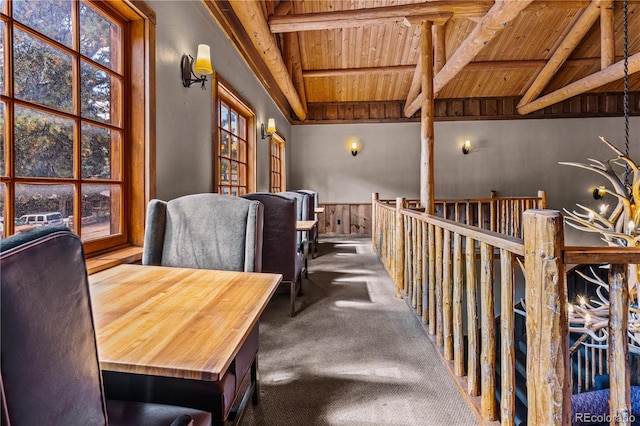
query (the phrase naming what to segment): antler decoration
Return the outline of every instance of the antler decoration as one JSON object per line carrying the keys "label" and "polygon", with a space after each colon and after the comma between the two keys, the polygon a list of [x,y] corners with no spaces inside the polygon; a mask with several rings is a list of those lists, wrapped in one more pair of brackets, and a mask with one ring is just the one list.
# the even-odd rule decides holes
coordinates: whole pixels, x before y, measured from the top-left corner
{"label": "antler decoration", "polygon": [[[640,220],[640,176],[639,169],[635,162],[601,136],[600,140],[615,152],[616,156],[604,162],[590,159],[591,164],[564,162],[559,163],[593,171],[603,176],[610,182],[613,189],[599,188],[598,192],[602,195],[608,194],[616,198],[616,206],[608,213],[608,205],[603,203],[599,211],[577,204],[581,210],[575,211],[564,210],[566,214],[565,221],[569,226],[582,231],[600,233],[603,240],[610,246],[624,246],[629,247],[640,246],[640,236],[637,231]],[[582,296],[577,305],[568,305],[569,331],[590,334],[594,343],[582,343],[588,346],[607,348],[608,333],[607,329],[609,312],[608,285],[598,277],[592,268],[590,277],[580,274],[584,279],[597,286],[596,290],[597,300],[587,300]],[[638,272],[638,265],[630,264],[627,270],[629,297],[628,334],[630,352],[640,353],[640,309],[638,309],[638,298],[640,283]],[[628,185],[628,176],[632,179]]]}

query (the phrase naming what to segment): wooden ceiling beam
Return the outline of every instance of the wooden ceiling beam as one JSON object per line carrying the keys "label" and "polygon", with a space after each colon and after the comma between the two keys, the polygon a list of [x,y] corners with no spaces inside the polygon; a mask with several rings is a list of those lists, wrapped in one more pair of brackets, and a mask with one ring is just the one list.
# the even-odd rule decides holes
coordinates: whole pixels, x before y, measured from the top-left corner
{"label": "wooden ceiling beam", "polygon": [[[491,41],[524,9],[533,1],[531,0],[498,0],[471,32],[449,59],[443,68],[434,78],[434,93],[437,93],[450,81]],[[422,103],[422,95],[421,93],[411,105],[405,105],[405,116],[410,117],[419,109]]]}
{"label": "wooden ceiling beam", "polygon": [[422,21],[426,19],[440,25],[450,18],[462,18],[483,16],[495,2],[485,0],[477,1],[439,0],[431,2],[393,6],[329,12],[298,14],[293,14],[285,16],[270,16],[269,21],[269,29],[274,33],[320,30],[393,23],[406,23],[412,17],[418,17]]}
{"label": "wooden ceiling beam", "polygon": [[593,0],[582,13],[571,28],[567,31],[566,36],[562,41],[546,64],[526,91],[518,105],[518,108],[528,104],[541,93],[577,46],[596,21],[600,17],[601,7],[610,1],[608,0]]}
{"label": "wooden ceiling beam", "polygon": [[[586,77],[576,81],[560,89],[541,97],[530,103],[517,108],[518,112],[523,115],[531,112],[536,111],[596,88],[620,79],[624,77],[624,61],[620,61],[605,69]],[[628,71],[629,75],[633,74],[640,71],[640,53],[637,53],[628,59]]]}
{"label": "wooden ceiling beam", "polygon": [[[406,26],[410,26],[428,19],[440,25],[442,25],[452,18],[453,14],[449,12],[437,12],[439,13],[423,14],[415,19],[403,16],[395,17],[383,16],[364,19],[351,19],[337,20],[321,21],[299,24],[293,23],[290,25],[277,25],[270,30],[274,33],[297,32],[307,31],[322,30],[338,29],[370,26],[375,25],[396,24]],[[287,18],[290,16],[302,16],[300,15],[288,15]],[[274,16],[269,20],[277,18]]]}
{"label": "wooden ceiling beam", "polygon": [[287,33],[283,34],[284,40],[283,53],[286,57],[287,68],[292,78],[295,89],[298,94],[305,113],[308,113],[306,94],[304,83],[304,78],[302,70],[302,63],[300,49],[299,38],[297,33]]}
{"label": "wooden ceiling beam", "polygon": [[533,7],[538,8],[561,9],[581,9],[585,7],[589,4],[591,0],[560,0],[562,1],[554,0],[533,0]]}
{"label": "wooden ceiling beam", "polygon": [[[508,70],[531,69],[543,68],[548,62],[544,60],[512,60],[510,61],[485,61],[471,62],[465,67],[465,71],[487,71]],[[582,58],[568,60],[563,64],[568,67],[583,66],[591,66],[600,63],[600,58]]]}
{"label": "wooden ceiling beam", "polygon": [[[410,92],[416,92],[412,95],[407,96],[413,101],[420,91],[421,69],[421,57],[418,57],[418,63],[415,65],[406,65],[375,67],[345,68],[343,69],[326,69],[306,70],[302,71],[303,78],[318,78],[352,76],[364,76],[374,74],[414,72],[414,79],[411,86]],[[510,70],[533,69],[542,68],[548,62],[544,60],[513,60],[511,61],[487,61],[471,62],[465,67],[465,71],[487,71]],[[600,63],[600,58],[585,58],[581,59],[566,60],[565,66],[591,66]],[[434,57],[434,72],[439,72],[436,63],[437,53]],[[434,36],[434,46],[436,41]]]}
{"label": "wooden ceiling beam", "polygon": [[391,73],[413,72],[415,69],[415,65],[400,65],[396,66],[372,67],[351,68],[345,69],[331,69],[309,70],[302,71],[303,78],[330,77],[357,76],[370,75],[374,73],[380,74]]}
{"label": "wooden ceiling beam", "polygon": [[262,59],[258,55],[250,40],[250,36],[247,33],[226,0],[203,0],[204,4],[212,17],[218,24],[226,36],[238,50],[250,68],[262,84],[270,93],[274,101],[285,117],[289,119],[293,119],[292,109],[289,102],[271,73]]}
{"label": "wooden ceiling beam", "polygon": [[254,46],[263,60],[290,104],[293,111],[300,120],[304,121],[307,115],[287,69],[273,34],[269,30],[259,2],[255,1],[233,0],[229,0],[229,4],[245,29],[249,35]]}
{"label": "wooden ceiling beam", "polygon": [[407,97],[405,104],[406,105],[410,104],[417,98],[421,91],[422,64],[422,56],[418,56],[418,61],[416,65],[413,77]]}
{"label": "wooden ceiling beam", "polygon": [[601,10],[600,22],[601,36],[601,69],[604,69],[612,65],[615,61],[615,42],[614,19],[614,5],[612,0],[609,0],[608,4],[604,5]]}
{"label": "wooden ceiling beam", "polygon": [[446,44],[445,25],[433,25],[432,28],[433,50],[433,55],[434,73],[438,73],[444,66],[446,62]]}
{"label": "wooden ceiling beam", "polygon": [[274,15],[282,16],[286,15],[292,10],[293,6],[291,1],[280,1],[274,10]]}
{"label": "wooden ceiling beam", "polygon": [[[294,87],[300,98],[301,103],[306,114],[308,114],[308,107],[306,97],[306,92],[302,72],[302,64],[298,33],[286,33],[282,34],[283,42],[282,51],[287,70],[292,79]],[[285,15],[292,11],[293,5],[291,1],[281,1],[274,10],[274,15]]]}

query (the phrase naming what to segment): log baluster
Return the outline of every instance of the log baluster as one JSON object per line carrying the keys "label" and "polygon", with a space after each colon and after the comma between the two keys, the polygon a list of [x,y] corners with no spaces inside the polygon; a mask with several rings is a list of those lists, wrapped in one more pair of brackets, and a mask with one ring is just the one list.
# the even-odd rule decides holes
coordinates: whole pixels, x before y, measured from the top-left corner
{"label": "log baluster", "polygon": [[467,335],[468,341],[467,345],[468,349],[468,386],[467,390],[470,396],[476,396],[480,395],[479,366],[478,320],[477,293],[476,263],[475,240],[466,236],[465,258],[466,256],[466,288],[467,310]]}
{"label": "log baluster", "polygon": [[453,319],[452,312],[452,284],[451,273],[452,269],[451,246],[451,231],[444,229],[443,238],[442,281],[442,294],[443,316],[443,335],[444,357],[448,360],[453,360],[453,330],[452,323]]}
{"label": "log baluster", "polygon": [[464,361],[464,345],[463,322],[463,278],[462,237],[459,233],[454,233],[454,239],[453,283],[453,346],[454,374],[458,376],[465,376]]}
{"label": "log baluster", "polygon": [[404,263],[405,259],[404,252],[404,219],[400,209],[404,208],[406,200],[399,196],[396,200],[396,209],[395,240],[394,267],[396,290],[396,296],[399,298],[403,298],[402,293],[404,289]]}
{"label": "log baluster", "polygon": [[487,243],[481,242],[480,246],[481,258],[481,343],[481,410],[482,416],[488,420],[497,420],[497,415],[495,393],[495,372],[496,350],[493,286],[494,281],[493,251],[493,247]]}
{"label": "log baluster", "polygon": [[442,286],[443,268],[443,229],[437,226],[435,228],[435,273],[436,277],[435,284],[436,314],[436,344],[441,347],[443,346],[443,290]]}
{"label": "log baluster", "polygon": [[515,424],[515,344],[514,335],[515,323],[513,305],[514,307],[514,288],[513,265],[513,256],[508,250],[500,249],[501,278],[501,312],[500,316],[501,350],[501,401],[500,405],[501,421],[501,426],[511,426]]}
{"label": "log baluster", "polygon": [[436,309],[436,256],[435,231],[435,227],[433,224],[429,224],[428,229],[428,249],[429,253],[428,258],[428,298],[429,332],[432,336],[436,334],[436,324],[437,320]]}

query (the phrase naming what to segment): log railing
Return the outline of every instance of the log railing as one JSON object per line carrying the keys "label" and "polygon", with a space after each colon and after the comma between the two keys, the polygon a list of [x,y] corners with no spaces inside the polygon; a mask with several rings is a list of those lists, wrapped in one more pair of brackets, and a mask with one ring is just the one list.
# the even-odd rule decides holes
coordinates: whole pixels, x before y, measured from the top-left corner
{"label": "log railing", "polygon": [[[616,349],[608,359],[611,376],[611,414],[631,413],[630,398],[628,351],[625,340],[627,295],[625,289],[624,271],[627,263],[640,263],[640,248],[592,248],[564,247],[562,216],[554,211],[535,209],[527,211],[522,217],[523,238],[512,237],[408,209],[402,197],[391,203],[381,201],[373,194],[373,246],[395,282],[398,296],[403,298],[422,321],[444,364],[481,424],[515,425],[515,390],[514,294],[524,289],[526,305],[528,424],[571,425],[571,374],[569,366],[568,322],[565,268],[567,264],[606,262],[625,265],[620,268],[613,264],[614,277],[611,281],[611,304],[610,345]],[[496,365],[500,368],[500,405],[496,399]]]}
{"label": "log railing", "polygon": [[[534,197],[498,197],[496,192],[492,190],[490,198],[458,199],[454,200],[438,199],[434,200],[435,216],[511,236],[522,237],[522,213],[529,209],[546,209],[546,191],[542,190]],[[405,207],[421,211],[420,201],[413,199],[405,199]],[[390,207],[395,207],[397,200],[378,200]]]}

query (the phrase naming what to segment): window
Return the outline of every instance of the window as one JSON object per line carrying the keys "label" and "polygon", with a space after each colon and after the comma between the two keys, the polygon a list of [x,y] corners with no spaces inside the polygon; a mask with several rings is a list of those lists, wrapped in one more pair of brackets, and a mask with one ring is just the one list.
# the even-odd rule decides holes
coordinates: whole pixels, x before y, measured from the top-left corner
{"label": "window", "polygon": [[285,141],[275,132],[270,138],[270,192],[275,193],[285,191],[286,187],[284,179],[285,175]]}
{"label": "window", "polygon": [[[146,202],[153,182],[147,181],[145,155],[149,141],[144,137],[137,139],[145,143],[133,146],[131,139],[147,132],[145,120],[146,115],[144,86],[150,83],[147,61],[139,59],[149,47],[144,34],[153,30],[154,13],[141,2],[134,9],[125,2],[97,2],[73,0],[22,0],[10,2],[0,1],[0,45],[2,50],[0,70],[0,205],[3,221],[2,236],[19,232],[18,217],[37,214],[61,214],[64,222],[82,238],[87,253],[130,243],[141,244]],[[44,219],[44,225],[52,222]]]}
{"label": "window", "polygon": [[255,191],[255,154],[254,150],[255,138],[255,115],[247,103],[240,99],[220,77],[216,75],[217,85],[217,93],[214,93],[217,116],[217,125],[214,131],[214,147],[215,157],[214,172],[215,180],[214,185],[218,193],[238,196]]}

